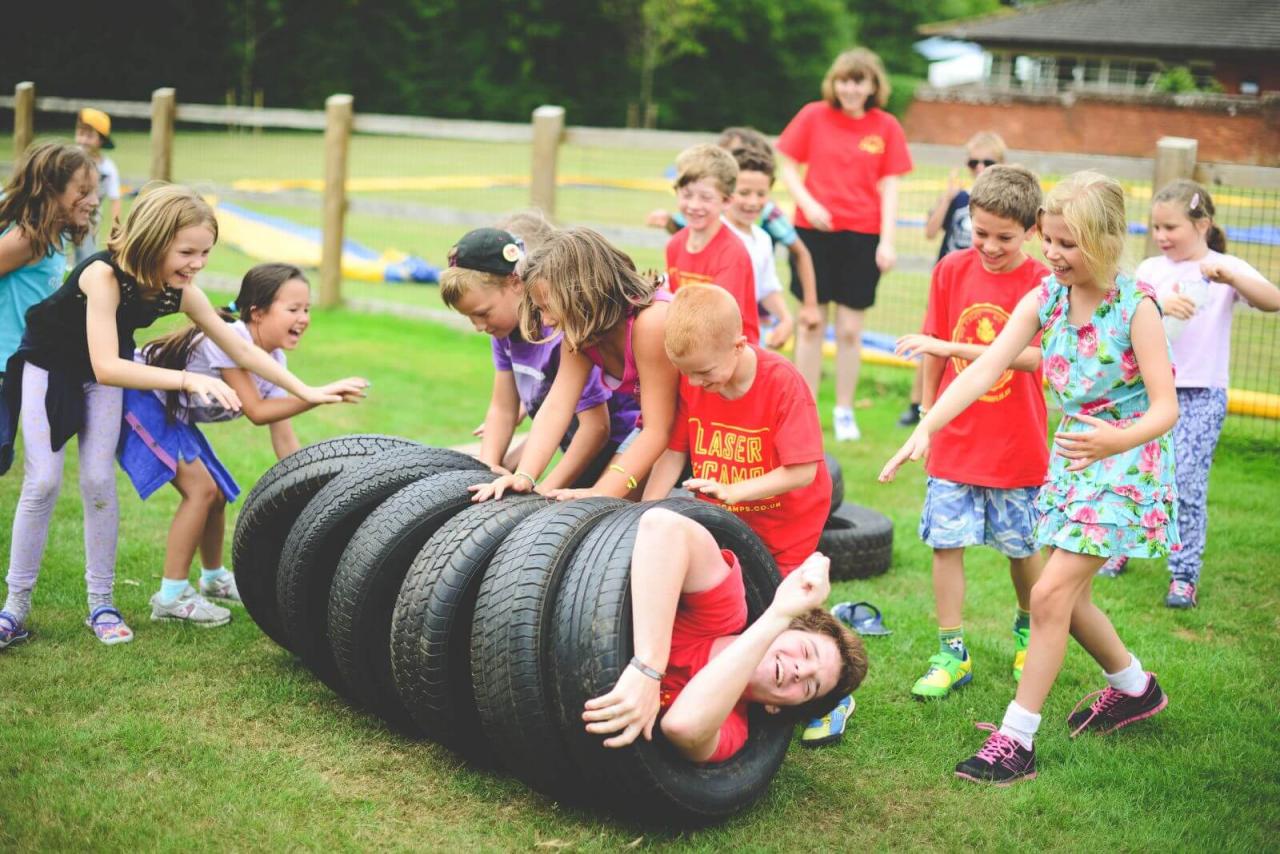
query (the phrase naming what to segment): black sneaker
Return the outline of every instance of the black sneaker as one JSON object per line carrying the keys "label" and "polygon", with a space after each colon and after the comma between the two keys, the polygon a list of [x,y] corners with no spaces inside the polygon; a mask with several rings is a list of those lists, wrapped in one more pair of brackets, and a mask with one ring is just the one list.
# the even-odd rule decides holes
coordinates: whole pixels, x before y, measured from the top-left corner
{"label": "black sneaker", "polygon": [[1034,747],[1026,748],[1017,740],[1000,733],[995,725],[988,723],[978,723],[976,728],[992,732],[981,749],[973,756],[956,765],[955,776],[962,779],[999,786],[1007,786],[1023,780],[1036,778]]}
{"label": "black sneaker", "polygon": [[897,422],[898,426],[907,427],[914,426],[920,422],[921,418],[919,404],[911,403],[907,409],[902,412]]}
{"label": "black sneaker", "polygon": [[[1070,734],[1073,738],[1083,731],[1105,734],[1150,717],[1163,710],[1168,705],[1168,698],[1156,681],[1155,674],[1147,672],[1148,682],[1144,690],[1137,694],[1131,694],[1108,687],[1085,696],[1076,706],[1068,719]],[[1087,701],[1097,697],[1087,709],[1080,709]]]}

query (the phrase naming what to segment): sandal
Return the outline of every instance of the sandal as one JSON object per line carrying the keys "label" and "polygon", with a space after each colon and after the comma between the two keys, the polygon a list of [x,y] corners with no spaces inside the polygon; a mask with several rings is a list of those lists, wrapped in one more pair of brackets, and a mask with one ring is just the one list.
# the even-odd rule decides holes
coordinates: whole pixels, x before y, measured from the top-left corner
{"label": "sandal", "polygon": [[102,605],[93,609],[86,621],[86,625],[92,629],[99,640],[104,644],[111,645],[128,642],[133,639],[133,632],[125,622],[121,614],[115,607],[108,605]]}
{"label": "sandal", "polygon": [[874,605],[868,602],[842,602],[832,607],[832,614],[838,619],[857,633],[864,636],[883,636],[891,634],[891,630],[884,626],[880,610]]}
{"label": "sandal", "polygon": [[0,611],[0,649],[25,641],[30,637],[30,632],[21,625],[13,614],[5,611]]}

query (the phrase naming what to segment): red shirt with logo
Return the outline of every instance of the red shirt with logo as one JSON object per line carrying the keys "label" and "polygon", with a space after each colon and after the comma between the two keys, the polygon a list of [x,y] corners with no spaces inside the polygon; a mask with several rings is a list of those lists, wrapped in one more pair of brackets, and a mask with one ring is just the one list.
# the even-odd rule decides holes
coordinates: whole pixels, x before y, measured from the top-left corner
{"label": "red shirt with logo", "polygon": [[[822,434],[813,396],[796,367],[783,356],[748,344],[757,356],[757,371],[752,385],[743,397],[733,401],[691,385],[685,377],[681,378],[680,399],[668,448],[689,455],[694,476],[728,484],[759,477],[779,467],[817,462],[819,467],[811,484],[771,497],[722,507],[740,516],[765,543],[784,576],[814,552],[829,511],[832,486],[824,461]],[[719,504],[716,500],[701,494],[703,499]]]}
{"label": "red shirt with logo", "polygon": [[743,333],[751,342],[760,340],[758,312],[755,294],[755,273],[751,257],[743,242],[732,233],[729,227],[721,223],[716,235],[697,253],[688,252],[687,245],[690,232],[687,227],[674,234],[666,246],[666,258],[670,289],[673,293],[686,284],[715,284],[728,291],[739,305],[743,323]]}
{"label": "red shirt with logo", "polygon": [[[966,484],[992,488],[1032,487],[1043,484],[1048,468],[1047,418],[1041,371],[1027,372],[1009,368],[997,380],[993,387],[934,436],[925,469],[930,476]],[[983,266],[977,248],[949,253],[934,267],[923,333],[944,340],[989,346],[1003,328],[1020,299],[1050,273],[1043,263],[1029,257],[1015,270],[1002,274],[988,272]],[[946,359],[938,390],[938,397],[970,362],[958,358]],[[1038,333],[1032,345],[1040,345]]]}
{"label": "red shirt with logo", "polygon": [[[796,162],[807,165],[804,183],[809,192],[830,212],[833,230],[879,235],[881,228],[881,200],[877,185],[883,177],[906,174],[912,170],[912,161],[902,128],[894,116],[878,108],[871,108],[856,120],[824,101],[807,104],[791,121],[778,139],[777,149]],[[796,226],[812,228],[803,211],[797,206]]]}
{"label": "red shirt with logo", "polygon": [[[673,626],[671,648],[665,675],[660,687],[660,709],[664,712],[671,706],[687,684],[710,660],[713,644],[718,638],[741,634],[747,626],[748,613],[741,565],[732,551],[722,550],[722,556],[730,570],[724,579],[714,588],[693,593],[681,593]],[[740,699],[720,728],[717,748],[707,761],[718,762],[730,758],[745,744],[748,734],[748,703]]]}

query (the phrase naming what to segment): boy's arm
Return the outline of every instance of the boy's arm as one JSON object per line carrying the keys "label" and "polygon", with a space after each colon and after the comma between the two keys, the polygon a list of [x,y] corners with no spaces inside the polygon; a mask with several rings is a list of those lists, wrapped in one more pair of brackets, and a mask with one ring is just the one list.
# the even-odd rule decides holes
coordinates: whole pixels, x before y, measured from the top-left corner
{"label": "boy's arm", "polygon": [[652,468],[642,497],[643,501],[659,500],[666,497],[676,485],[688,459],[687,453],[668,448],[659,458]]}
{"label": "boy's arm", "polygon": [[778,349],[784,346],[790,339],[794,330],[794,322],[781,291],[773,291],[760,302],[770,314],[778,320],[768,336],[766,344],[769,348]]}
{"label": "boy's arm", "polygon": [[952,169],[948,177],[946,188],[930,212],[925,225],[924,232],[926,238],[931,239],[937,236],[944,223],[948,211],[952,202],[959,193],[958,170]]}
{"label": "boy's arm", "polygon": [[578,425],[570,444],[553,470],[543,482],[542,489],[548,492],[555,489],[571,486],[586,469],[610,439],[610,417],[607,403],[601,403],[577,413]]}
{"label": "boy's arm", "polygon": [[818,462],[780,466],[762,475],[730,484],[723,484],[715,480],[695,477],[685,481],[684,488],[708,495],[729,505],[768,498],[807,486],[812,483],[818,468]]}
{"label": "boy's arm", "polygon": [[519,419],[520,403],[513,372],[509,370],[495,370],[491,399],[484,420],[479,459],[495,473],[506,474],[502,463]]}
{"label": "boy's arm", "polygon": [[802,305],[799,315],[800,324],[810,330],[819,328],[823,324],[817,297],[816,277],[811,254],[801,240],[797,239],[788,248],[794,258],[796,275],[800,282],[802,294]]}
{"label": "boy's arm", "polygon": [[932,407],[936,399],[941,377],[945,367],[945,360],[941,357],[927,353],[923,355],[920,368],[921,372],[921,392],[920,409],[926,411]]}

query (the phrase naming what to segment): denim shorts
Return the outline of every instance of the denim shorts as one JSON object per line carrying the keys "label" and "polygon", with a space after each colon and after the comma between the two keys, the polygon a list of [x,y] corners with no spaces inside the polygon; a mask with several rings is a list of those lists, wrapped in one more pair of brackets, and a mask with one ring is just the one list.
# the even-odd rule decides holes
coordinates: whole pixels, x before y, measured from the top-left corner
{"label": "denim shorts", "polygon": [[990,488],[958,483],[929,476],[918,534],[926,544],[935,549],[948,549],[987,544],[1009,558],[1027,558],[1039,550],[1034,533],[1039,515],[1034,502],[1040,487]]}
{"label": "denim shorts", "polygon": [[616,454],[621,455],[630,447],[641,432],[641,428],[637,426],[631,431],[617,447]]}

